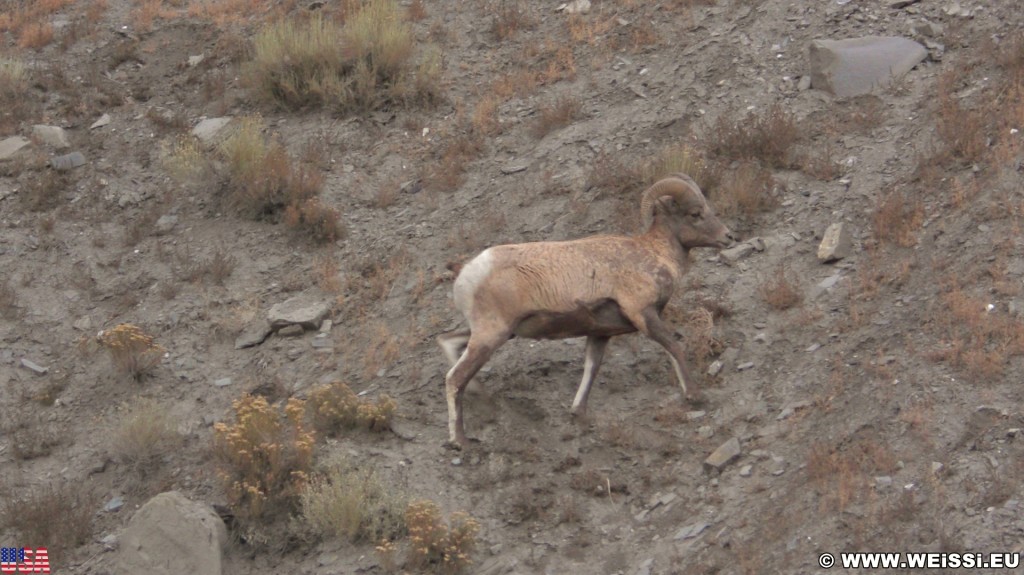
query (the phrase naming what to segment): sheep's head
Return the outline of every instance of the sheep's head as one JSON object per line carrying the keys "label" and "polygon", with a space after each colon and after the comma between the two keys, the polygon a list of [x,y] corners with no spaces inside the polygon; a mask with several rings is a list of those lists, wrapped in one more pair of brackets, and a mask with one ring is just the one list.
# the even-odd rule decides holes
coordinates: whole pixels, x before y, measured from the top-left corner
{"label": "sheep's head", "polygon": [[684,248],[706,247],[721,248],[731,245],[732,239],[730,229],[720,222],[698,186],[688,175],[676,173],[670,175],[655,183],[644,192],[641,203],[641,212],[645,229],[650,229],[658,220],[668,227]]}

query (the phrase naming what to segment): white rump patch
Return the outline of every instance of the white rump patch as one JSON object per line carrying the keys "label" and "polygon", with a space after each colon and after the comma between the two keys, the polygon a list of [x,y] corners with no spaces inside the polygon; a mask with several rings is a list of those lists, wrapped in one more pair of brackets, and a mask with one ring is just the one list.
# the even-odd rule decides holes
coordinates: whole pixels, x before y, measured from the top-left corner
{"label": "white rump patch", "polygon": [[489,247],[464,266],[456,280],[453,287],[454,304],[467,318],[471,318],[471,309],[473,296],[481,283],[489,276],[493,267],[493,256],[492,251]]}

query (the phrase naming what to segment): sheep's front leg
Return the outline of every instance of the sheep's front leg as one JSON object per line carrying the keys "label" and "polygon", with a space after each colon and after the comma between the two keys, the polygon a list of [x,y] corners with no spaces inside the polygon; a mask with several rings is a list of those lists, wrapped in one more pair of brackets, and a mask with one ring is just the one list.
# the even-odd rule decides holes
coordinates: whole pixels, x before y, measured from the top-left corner
{"label": "sheep's front leg", "polygon": [[460,358],[446,375],[446,395],[449,419],[449,443],[452,447],[461,448],[467,444],[467,440],[464,430],[462,405],[463,393],[467,384],[492,355],[494,351],[508,339],[509,334],[505,333],[486,339],[478,337],[476,333],[473,333],[465,350]]}
{"label": "sheep's front leg", "polygon": [[586,414],[589,393],[592,385],[600,368],[609,337],[589,336],[586,341],[585,360],[584,370],[581,382],[571,408],[571,413],[574,416]]}
{"label": "sheep's front leg", "polygon": [[681,344],[674,339],[671,327],[662,319],[654,308],[646,308],[636,320],[630,318],[639,331],[663,347],[668,353],[673,366],[676,377],[682,389],[685,398],[689,401],[695,403],[702,401],[702,397],[698,384],[690,375],[686,367],[685,352]]}

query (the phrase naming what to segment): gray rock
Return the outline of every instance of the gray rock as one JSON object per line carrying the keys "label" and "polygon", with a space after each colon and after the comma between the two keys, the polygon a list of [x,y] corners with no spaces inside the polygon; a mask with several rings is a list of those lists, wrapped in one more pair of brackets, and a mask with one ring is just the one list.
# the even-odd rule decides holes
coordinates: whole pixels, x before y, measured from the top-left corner
{"label": "gray rock", "polygon": [[745,362],[736,366],[736,370],[739,371],[743,371],[751,368],[755,366],[754,362]]}
{"label": "gray rock", "polygon": [[711,525],[705,522],[698,522],[685,527],[681,529],[674,535],[673,539],[677,541],[696,537],[699,535]]}
{"label": "gray rock", "polygon": [[235,339],[235,349],[241,349],[255,346],[261,344],[273,331],[269,323],[263,320],[258,319],[251,322],[243,328],[242,333]]}
{"label": "gray rock", "polygon": [[85,165],[86,159],[84,155],[80,152],[73,152],[68,154],[54,157],[49,161],[52,168],[58,171],[67,171]]}
{"label": "gray rock", "polygon": [[810,75],[803,75],[800,79],[797,86],[798,90],[805,91],[811,88],[811,79]]}
{"label": "gray rock", "polygon": [[719,375],[717,374],[721,372],[723,365],[722,360],[714,360],[709,366],[707,371],[708,375],[713,376]]}
{"label": "gray rock", "polygon": [[685,414],[687,421],[694,421],[704,418],[707,412],[700,410],[696,411],[690,411]]}
{"label": "gray rock", "polygon": [[105,113],[91,125],[90,124],[90,129],[96,129],[110,124],[112,120],[110,114]]}
{"label": "gray rock", "polygon": [[313,337],[312,343],[312,347],[316,349],[329,349],[333,348],[333,343],[327,334],[321,333]]}
{"label": "gray rock", "polygon": [[164,235],[171,232],[178,222],[178,216],[174,215],[162,215],[156,222],[154,228],[154,233],[157,235]]}
{"label": "gray rock", "polygon": [[124,502],[123,498],[119,496],[115,496],[105,504],[103,510],[107,512],[116,512],[124,506]]}
{"label": "gray rock", "polygon": [[654,561],[654,558],[648,558],[641,563],[636,571],[636,575],[651,575],[653,565]]}
{"label": "gray rock", "polygon": [[889,7],[895,9],[900,9],[916,3],[920,0],[890,0]]}
{"label": "gray rock", "polygon": [[915,22],[912,27],[914,33],[925,37],[932,38],[941,37],[944,30],[943,25],[925,20],[923,21]]}
{"label": "gray rock", "polygon": [[281,328],[276,332],[279,337],[298,337],[303,335],[304,329],[302,325],[298,324],[292,324]]}
{"label": "gray rock", "polygon": [[20,365],[39,375],[44,375],[48,372],[48,368],[41,366],[30,360],[26,358],[21,358]]}
{"label": "gray rock", "polygon": [[38,124],[33,126],[32,136],[43,144],[55,149],[64,149],[71,146],[66,133],[61,127]]}
{"label": "gray rock", "polygon": [[522,164],[518,164],[516,165],[512,165],[501,167],[500,170],[502,174],[509,175],[524,171],[527,169],[527,166]]}
{"label": "gray rock", "polygon": [[704,464],[707,469],[712,469],[720,471],[727,465],[740,456],[741,452],[740,444],[738,439],[733,437],[721,445],[705,460]]}
{"label": "gray rock", "polygon": [[232,117],[220,117],[216,118],[208,118],[203,120],[192,129],[192,134],[202,142],[207,145],[212,145],[216,143],[222,131],[231,121]]}
{"label": "gray rock", "polygon": [[188,67],[195,67],[202,63],[205,59],[205,54],[200,54],[196,55],[189,56],[188,61]]}
{"label": "gray rock", "polygon": [[100,539],[100,543],[104,545],[104,546],[107,551],[111,551],[117,549],[118,545],[118,537],[114,534],[109,534]]}
{"label": "gray rock", "polygon": [[333,326],[333,321],[329,319],[325,319],[321,324],[320,329],[320,334],[328,334],[331,330]]}
{"label": "gray rock", "polygon": [[31,143],[29,140],[20,136],[13,136],[2,140],[0,140],[0,161],[5,161],[10,159],[23,148]]}
{"label": "gray rock", "polygon": [[752,464],[747,464],[740,469],[739,474],[742,477],[748,477],[752,475]]}
{"label": "gray rock", "polygon": [[906,38],[894,37],[868,36],[843,40],[813,40],[809,46],[809,58],[812,87],[826,91],[840,97],[849,97],[869,93],[903,76],[926,57],[928,53],[924,46]]}
{"label": "gray rock", "polygon": [[573,0],[570,2],[561,4],[555,11],[563,11],[568,14],[588,14],[592,6],[590,0]]}
{"label": "gray rock", "polygon": [[848,226],[840,222],[829,225],[825,232],[817,252],[818,261],[825,263],[836,261],[848,257],[852,250],[852,241]]}
{"label": "gray rock", "polygon": [[141,573],[152,575],[178,575],[182,573],[192,573],[206,575],[222,575],[222,553],[227,541],[227,531],[223,522],[211,507],[189,500],[179,492],[169,492],[157,495],[136,512],[121,534],[122,543],[113,563],[115,575],[135,575]]}
{"label": "gray rock", "polygon": [[228,377],[218,379],[213,382],[216,387],[223,387],[230,386],[233,382],[232,378]]}
{"label": "gray rock", "polygon": [[267,317],[272,329],[279,329],[286,326],[296,324],[301,325],[306,329],[315,330],[319,328],[321,323],[330,310],[331,303],[308,294],[303,294],[275,305],[268,311]]}
{"label": "gray rock", "polygon": [[719,253],[722,258],[728,263],[733,263],[748,256],[755,251],[755,247],[746,241],[730,248],[722,250]]}

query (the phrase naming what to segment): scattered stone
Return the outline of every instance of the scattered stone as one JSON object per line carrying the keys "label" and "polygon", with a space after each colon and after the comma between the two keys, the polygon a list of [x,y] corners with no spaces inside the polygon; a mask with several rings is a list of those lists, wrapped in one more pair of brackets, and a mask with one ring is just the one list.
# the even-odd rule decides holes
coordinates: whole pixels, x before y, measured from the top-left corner
{"label": "scattered stone", "polygon": [[85,165],[86,160],[85,155],[80,152],[73,152],[68,154],[54,157],[49,161],[52,168],[58,171],[67,171]]}
{"label": "scattered stone", "polygon": [[905,7],[909,6],[918,2],[920,0],[890,0],[889,7],[895,9],[901,9]]}
{"label": "scattered stone", "polygon": [[736,366],[737,371],[743,371],[751,368],[755,366],[754,362],[745,362]]}
{"label": "scattered stone", "polygon": [[943,471],[944,467],[944,465],[940,462],[932,462],[931,465],[931,469],[933,474],[939,474]]}
{"label": "scattered stone", "polygon": [[72,327],[80,331],[91,332],[92,330],[92,322],[90,316],[84,316],[73,322]]}
{"label": "scattered stone", "polygon": [[811,84],[812,80],[810,75],[803,75],[798,82],[797,87],[798,91],[805,91],[811,88]]}
{"label": "scattered stone", "polygon": [[32,136],[43,144],[56,149],[64,149],[71,146],[66,133],[61,127],[38,124],[33,126]]}
{"label": "scattered stone", "polygon": [[162,215],[156,222],[154,228],[154,233],[157,235],[165,235],[171,232],[178,222],[178,216],[174,215]]}
{"label": "scattered stone", "polygon": [[457,457],[451,460],[451,465],[456,467],[462,465],[462,461],[461,458]]}
{"label": "scattered stone", "polygon": [[20,150],[31,143],[29,140],[20,136],[12,136],[0,141],[0,161],[8,160],[14,156]]}
{"label": "scattered stone", "polygon": [[831,224],[826,230],[818,249],[817,255],[819,262],[826,263],[844,259],[850,255],[852,248],[852,240],[848,227],[841,222]]}
{"label": "scattered stone", "polygon": [[901,77],[927,57],[928,53],[924,46],[906,38],[895,37],[868,36],[843,40],[813,40],[809,46],[810,73],[812,80],[812,87],[829,92],[839,97],[849,97],[869,93]]}
{"label": "scattered stone", "polygon": [[715,376],[719,374],[723,368],[723,364],[721,360],[714,360],[709,366],[707,372],[709,376]]}
{"label": "scattered stone", "polygon": [[839,282],[843,277],[840,271],[837,271],[836,273],[818,283],[811,291],[811,299],[816,299],[827,292]]}
{"label": "scattered stone", "polygon": [[319,332],[322,334],[328,334],[331,330],[333,326],[333,321],[330,319],[326,319],[321,323]]}
{"label": "scattered stone", "polygon": [[641,563],[636,571],[636,575],[651,575],[652,567],[654,562],[654,558],[648,558]]}
{"label": "scattered stone", "polygon": [[281,328],[276,332],[279,337],[297,337],[302,336],[304,332],[304,327],[300,324],[292,324]]}
{"label": "scattered stone", "polygon": [[112,551],[116,549],[118,545],[118,537],[114,534],[109,534],[101,538],[99,542],[104,545],[105,549],[108,551]]}
{"label": "scattered stone", "polygon": [[818,343],[814,343],[806,348],[805,351],[809,353],[812,353],[817,350],[821,348],[821,345]]}
{"label": "scattered stone", "polygon": [[208,118],[203,120],[192,129],[192,134],[196,137],[203,143],[207,145],[211,145],[215,144],[221,131],[231,122],[232,117],[219,117],[217,118]]}
{"label": "scattered stone", "polygon": [[893,481],[892,477],[888,476],[879,476],[875,477],[875,481],[876,487],[882,488],[884,487],[888,487],[892,485]]}
{"label": "scattered stone", "polygon": [[714,436],[714,431],[712,427],[708,425],[704,425],[699,427],[697,431],[697,435],[703,439],[709,439]]}
{"label": "scattered stone", "polygon": [[711,525],[705,522],[700,522],[692,524],[681,529],[677,532],[673,538],[675,540],[683,540],[693,538],[699,535]]}
{"label": "scattered stone", "polygon": [[240,334],[235,341],[235,349],[242,349],[261,344],[273,331],[269,323],[261,319],[257,319],[245,326]]}
{"label": "scattered stone", "polygon": [[588,14],[592,6],[590,0],[574,0],[571,2],[563,3],[555,10],[559,12],[564,12],[568,14]]}
{"label": "scattered stone", "polygon": [[327,334],[321,333],[313,337],[312,343],[312,347],[316,349],[329,349],[333,348],[333,342],[329,338]]}
{"label": "scattered stone", "polygon": [[20,362],[21,366],[26,368],[38,375],[44,375],[48,372],[48,368],[40,365],[26,358],[22,358]]}
{"label": "scattered stone", "polygon": [[739,474],[742,477],[748,477],[752,475],[752,464],[747,464],[740,469]]}
{"label": "scattered stone", "polygon": [[943,25],[925,20],[914,23],[912,28],[913,32],[921,36],[932,38],[941,37],[944,30]]}
{"label": "scattered stone", "polygon": [[721,445],[705,460],[704,464],[707,469],[712,469],[720,471],[727,465],[740,456],[741,452],[740,444],[738,439],[733,437]]}
{"label": "scattered stone", "polygon": [[223,521],[210,506],[191,501],[179,492],[168,492],[157,495],[136,512],[120,536],[123,542],[114,563],[113,575],[130,575],[145,573],[152,575],[177,575],[181,573],[193,573],[207,575],[222,575],[222,553],[227,541],[227,531]]}
{"label": "scattered stone", "polygon": [[104,113],[100,118],[90,125],[90,130],[99,128],[110,124],[112,120],[111,116],[107,113]]}
{"label": "scattered stone", "polygon": [[232,378],[227,377],[225,378],[218,379],[213,382],[216,387],[224,387],[229,386],[233,383]]}
{"label": "scattered stone", "polygon": [[268,311],[267,318],[272,329],[276,329],[295,324],[301,325],[304,329],[317,330],[330,310],[330,303],[323,301],[308,294],[303,294],[275,305]]}
{"label": "scattered stone", "polygon": [[733,263],[748,256],[755,251],[755,247],[751,244],[747,242],[743,242],[728,249],[721,250],[719,253],[722,258],[728,263]]}
{"label": "scattered stone", "polygon": [[202,63],[205,59],[205,54],[200,54],[196,55],[189,56],[188,61],[188,67],[195,67]]}
{"label": "scattered stone", "polygon": [[1022,430],[1021,428],[1011,428],[1007,430],[1006,435],[1011,438],[1016,437],[1021,434]]}
{"label": "scattered stone", "polygon": [[776,419],[780,421],[786,419],[794,414],[798,410],[810,407],[813,405],[810,401],[804,400],[799,401],[788,404],[784,407]]}
{"label": "scattered stone", "polygon": [[687,421],[695,421],[701,419],[706,415],[706,411],[697,410],[699,411],[690,411],[685,414]]}
{"label": "scattered stone", "polygon": [[124,506],[124,502],[123,498],[119,496],[115,496],[104,505],[104,511],[109,512],[116,512]]}
{"label": "scattered stone", "polygon": [[501,167],[500,170],[502,174],[509,175],[521,172],[526,170],[527,166],[523,164],[515,164],[517,165],[512,165]]}

